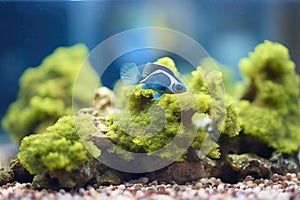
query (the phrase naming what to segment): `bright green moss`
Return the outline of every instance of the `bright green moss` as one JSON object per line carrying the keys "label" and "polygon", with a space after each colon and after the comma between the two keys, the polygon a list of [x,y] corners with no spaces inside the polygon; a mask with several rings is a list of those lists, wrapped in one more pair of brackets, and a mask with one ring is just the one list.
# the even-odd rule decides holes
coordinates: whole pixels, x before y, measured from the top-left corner
{"label": "bright green moss", "polygon": [[[23,166],[32,174],[41,174],[46,171],[64,170],[68,172],[79,169],[81,165],[91,161],[93,157],[88,152],[84,143],[85,139],[79,137],[77,130],[78,123],[81,128],[81,134],[85,133],[85,135],[91,134],[92,129],[89,123],[87,123],[87,118],[86,116],[76,119],[76,125],[73,116],[63,116],[54,125],[47,128],[47,132],[28,136],[23,139],[20,147],[20,151],[18,155],[18,158]],[[93,156],[99,156],[101,152],[94,146]],[[80,124],[87,124],[84,129]],[[92,147],[92,144],[88,145]]]}
{"label": "bright green moss", "polygon": [[[135,152],[145,152],[150,154],[153,152],[171,144],[169,151],[162,152],[159,156],[163,158],[181,160],[184,158],[175,158],[176,152],[186,152],[181,143],[192,137],[192,142],[191,146],[196,149],[205,148],[209,152],[204,152],[214,159],[220,156],[218,144],[209,139],[206,128],[197,128],[192,122],[192,116],[196,113],[203,113],[212,118],[218,126],[219,131],[230,136],[234,136],[238,134],[239,130],[239,125],[237,119],[236,111],[232,104],[225,105],[221,108],[222,105],[217,104],[215,110],[223,110],[229,114],[222,123],[217,111],[212,111],[212,106],[213,102],[218,102],[211,96],[206,82],[208,81],[214,93],[220,89],[216,86],[222,82],[222,76],[218,72],[210,74],[206,80],[196,71],[190,76],[190,83],[188,92],[181,94],[165,94],[159,101],[152,101],[153,95],[156,91],[148,90],[141,90],[139,86],[133,86],[129,87],[121,86],[115,90],[123,110],[111,118],[108,124],[110,129],[106,135],[110,138],[122,149]],[[174,72],[178,72],[174,63],[170,58],[163,58],[155,62],[170,67]],[[175,136],[177,138],[175,143],[171,142]],[[204,146],[202,146],[205,138],[208,138]],[[122,157],[125,152],[118,152]],[[112,152],[117,152],[115,148]],[[217,99],[222,99],[222,96]]]}
{"label": "bright green moss", "polygon": [[[20,80],[20,89],[17,100],[13,103],[11,105],[2,121],[2,125],[5,130],[10,133],[13,140],[19,143],[23,137],[31,133],[44,132],[47,127],[55,122],[60,116],[72,113],[72,90],[76,75],[88,53],[87,48],[83,45],[76,45],[72,47],[62,47],[55,50],[53,54],[44,59],[40,66],[33,68],[29,68],[25,71]],[[78,100],[88,102],[88,99],[84,99],[85,95],[83,94],[84,90],[83,89],[81,94],[74,94],[74,100]]]}
{"label": "bright green moss", "polygon": [[258,45],[253,52],[250,53],[248,58],[242,59],[239,66],[246,82],[244,86],[244,91],[240,105],[240,116],[242,120],[243,128],[243,132],[254,136],[280,152],[289,153],[296,151],[300,146],[300,126],[299,122],[300,114],[300,95],[299,90],[300,86],[299,77],[295,71],[295,64],[291,61],[287,48],[278,43],[274,43],[266,40],[264,43]]}

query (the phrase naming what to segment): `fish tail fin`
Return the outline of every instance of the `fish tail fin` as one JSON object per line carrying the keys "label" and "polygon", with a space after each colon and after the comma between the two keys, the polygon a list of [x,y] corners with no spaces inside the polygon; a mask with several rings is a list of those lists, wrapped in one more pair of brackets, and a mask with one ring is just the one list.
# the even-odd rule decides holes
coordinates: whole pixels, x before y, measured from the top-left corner
{"label": "fish tail fin", "polygon": [[137,67],[135,63],[126,63],[122,65],[120,72],[120,76],[124,85],[130,86],[131,85],[138,85],[142,78],[142,76]]}

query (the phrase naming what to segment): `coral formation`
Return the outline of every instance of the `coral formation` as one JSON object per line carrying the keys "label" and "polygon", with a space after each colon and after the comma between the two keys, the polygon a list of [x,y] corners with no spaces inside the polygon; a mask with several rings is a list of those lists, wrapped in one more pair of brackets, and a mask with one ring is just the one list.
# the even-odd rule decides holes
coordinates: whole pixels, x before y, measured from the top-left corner
{"label": "coral formation", "polygon": [[248,134],[258,138],[279,152],[286,153],[290,153],[299,149],[300,145],[300,127],[298,121],[300,117],[300,86],[299,77],[295,71],[295,64],[290,59],[288,49],[279,43],[274,43],[266,40],[264,43],[258,45],[253,52],[250,53],[248,58],[242,59],[239,65],[246,82],[244,86],[244,92],[239,103],[240,113],[239,117],[241,118],[243,130],[243,134]]}
{"label": "coral formation", "polygon": [[[94,156],[99,156],[101,152],[98,148],[94,148],[92,152],[93,156],[85,149],[89,146],[91,150],[94,145],[90,142],[85,140],[86,136],[83,135],[83,133],[89,134],[95,131],[89,122],[88,115],[77,117],[76,124],[73,116],[67,116],[61,117],[54,125],[47,128],[47,132],[34,135],[26,136],[22,141],[18,158],[23,166],[32,174],[36,175],[34,181],[38,185],[44,185],[40,183],[46,180],[44,178],[48,176],[52,179],[56,178],[61,186],[66,187],[75,187],[86,182],[88,180],[92,178],[93,176],[90,166]],[[86,177],[86,181],[81,177]],[[80,133],[82,137],[78,137]]]}
{"label": "coral formation", "polygon": [[[127,87],[118,82],[113,93],[106,87],[97,88],[90,108],[83,108],[74,116],[69,115],[62,117],[53,125],[35,135],[26,136],[22,141],[18,158],[21,164],[33,175],[33,186],[37,188],[74,188],[83,187],[89,184],[118,184],[126,180],[139,178],[142,174],[127,173],[114,170],[95,159],[106,154],[114,155],[126,162],[135,159],[133,152],[152,154],[166,146],[170,148],[157,154],[160,158],[177,161],[157,171],[144,174],[149,180],[172,181],[183,183],[204,177],[217,176],[228,182],[235,182],[249,175],[256,177],[270,177],[276,173],[296,172],[300,169],[295,159],[283,154],[296,151],[300,146],[300,137],[298,120],[300,116],[299,77],[295,72],[295,65],[290,59],[286,48],[279,44],[267,41],[257,46],[254,52],[240,62],[240,68],[246,80],[241,98],[237,101],[238,110],[232,97],[224,95],[224,88],[222,84],[222,73],[215,70],[207,71],[203,66],[184,77],[188,92],[181,94],[167,94],[157,101],[152,100],[155,90],[142,90],[140,85]],[[25,78],[31,73],[26,72],[21,81],[20,100],[13,104],[3,123],[10,132],[16,133],[13,137],[18,140],[42,126],[52,122],[61,115],[70,112],[70,87],[75,77],[66,78],[69,68],[60,73],[58,64],[53,63],[67,62],[68,66],[80,60],[84,53],[82,45],[69,50],[78,53],[63,53],[68,49],[61,49],[45,60],[42,65],[45,69],[52,68],[52,72],[36,72],[41,77]],[[12,169],[0,170],[0,183],[11,182],[18,179],[19,170],[26,173],[24,168],[15,167]],[[172,59],[162,58],[154,62],[169,67],[176,75],[180,76]],[[72,94],[82,101],[85,95],[83,90],[81,94]],[[64,87],[53,88],[54,82]],[[16,112],[20,112],[20,119],[15,119]],[[20,127],[14,127],[15,123],[20,123]],[[51,78],[40,81],[45,76]],[[33,87],[32,92],[28,92],[28,88]],[[203,65],[211,64],[206,60]],[[186,146],[186,140],[192,141]],[[30,102],[30,106],[26,106],[26,102]],[[109,144],[116,144],[112,148]]]}
{"label": "coral formation", "polygon": [[235,93],[235,75],[234,77],[235,72],[232,68],[221,63],[215,59],[207,58],[205,58],[201,60],[201,66],[211,65],[209,64],[213,61],[217,68],[221,71],[222,75],[222,78],[224,85],[225,90],[227,95],[234,95]]}
{"label": "coral formation", "polygon": [[[76,75],[88,53],[87,48],[82,44],[69,47],[61,47],[55,50],[53,53],[43,60],[40,66],[32,68],[28,68],[23,74],[20,80],[20,89],[17,100],[11,104],[2,122],[3,128],[10,134],[12,139],[16,142],[19,143],[23,137],[31,133],[36,133],[43,132],[48,126],[53,124],[60,116],[72,113],[72,97],[79,100],[87,102],[91,100],[85,98],[85,95],[81,94],[72,94],[73,85],[76,77]],[[81,93],[85,93],[83,89]]]}
{"label": "coral formation", "polygon": [[[169,144],[175,136],[179,137],[183,141],[189,137],[196,136],[191,146],[196,149],[207,150],[206,154],[213,158],[220,158],[219,147],[213,140],[208,138],[213,134],[208,132],[206,127],[198,127],[192,123],[192,118],[196,113],[208,115],[216,125],[216,128],[223,133],[233,137],[239,133],[239,126],[235,109],[229,101],[225,109],[220,103],[213,111],[212,102],[217,100],[212,97],[211,93],[217,94],[218,91],[210,91],[203,78],[198,71],[193,71],[190,83],[190,90],[195,91],[176,95],[166,95],[158,101],[151,101],[154,91],[150,90],[141,90],[139,86],[127,87],[123,86],[117,94],[123,108],[120,113],[113,115],[109,124],[110,129],[106,135],[123,149],[136,152],[146,152],[150,154],[155,151]],[[163,157],[161,158],[183,160],[183,157],[179,158],[173,156],[177,154],[173,152],[179,152],[186,153],[186,149],[181,146],[183,144],[174,144],[170,152],[164,152],[158,156]],[[208,75],[208,82],[214,86],[212,88],[218,90],[218,84],[222,82],[222,76],[218,73]],[[156,63],[165,65],[176,73],[177,70],[173,61],[169,58],[161,58]],[[219,119],[218,110],[223,110],[228,113],[224,122]],[[202,142],[207,139],[205,143],[207,147],[203,149]],[[216,97],[221,99],[222,97]],[[122,155],[122,152],[118,152]]]}

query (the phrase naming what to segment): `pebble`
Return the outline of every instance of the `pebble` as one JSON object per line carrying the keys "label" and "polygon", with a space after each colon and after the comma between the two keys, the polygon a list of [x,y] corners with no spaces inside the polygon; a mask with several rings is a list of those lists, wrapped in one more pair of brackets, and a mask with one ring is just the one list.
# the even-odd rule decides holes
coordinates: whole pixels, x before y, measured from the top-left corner
{"label": "pebble", "polygon": [[287,200],[300,198],[300,174],[289,173],[285,176],[275,174],[269,179],[255,179],[248,175],[244,180],[235,184],[223,183],[220,179],[214,178],[203,178],[199,180],[180,185],[173,181],[169,183],[155,181],[149,182],[149,179],[145,178],[141,178],[137,180],[124,183],[117,186],[102,186],[94,185],[79,189],[79,190],[70,192],[64,189],[53,191],[44,189],[39,191],[34,189],[30,183],[20,183],[16,182],[7,184],[0,187],[0,200],[30,200],[34,199],[39,200],[72,200],[90,200],[94,199],[113,200],[182,200],[180,199],[192,200],[204,199],[211,200],[227,200],[232,199],[236,200],[251,199],[264,199],[268,200],[280,199]]}
{"label": "pebble", "polygon": [[127,189],[126,188],[124,184],[122,184],[118,186],[118,189],[123,190]]}
{"label": "pebble", "polygon": [[135,184],[134,186],[134,190],[139,190],[144,186],[141,184]]}

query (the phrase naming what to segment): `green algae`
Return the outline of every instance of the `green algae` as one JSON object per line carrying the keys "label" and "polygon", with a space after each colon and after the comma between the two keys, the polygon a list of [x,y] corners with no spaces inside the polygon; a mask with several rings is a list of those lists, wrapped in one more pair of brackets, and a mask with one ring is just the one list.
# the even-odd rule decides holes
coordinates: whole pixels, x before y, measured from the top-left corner
{"label": "green algae", "polygon": [[1,168],[0,171],[0,186],[4,185],[5,184],[13,181],[13,174],[12,170],[8,169],[5,169]]}
{"label": "green algae", "polygon": [[88,54],[87,48],[84,45],[80,44],[70,47],[61,47],[56,49],[53,53],[43,60],[40,66],[29,68],[25,71],[20,79],[20,88],[17,100],[11,104],[5,116],[2,121],[2,125],[5,131],[7,131],[15,142],[19,143],[23,137],[31,133],[37,133],[45,131],[47,127],[51,125],[61,116],[72,113],[72,94],[74,99],[86,102],[90,101],[85,97],[83,89],[81,94],[73,94],[73,86],[77,73],[80,68],[82,63]]}
{"label": "green algae", "polygon": [[300,145],[300,126],[298,122],[300,115],[300,86],[299,77],[295,71],[295,64],[290,59],[288,49],[279,43],[274,43],[266,40],[264,43],[258,45],[253,52],[249,53],[249,57],[241,60],[239,65],[242,73],[245,79],[245,83],[243,89],[243,94],[239,103],[240,112],[239,116],[242,122],[243,133],[251,135],[266,143],[277,151],[284,153],[292,153],[299,149]]}
{"label": "green algae", "polygon": [[[219,145],[211,139],[206,129],[199,128],[192,123],[192,118],[194,114],[199,113],[207,114],[217,125],[217,130],[230,136],[236,136],[239,131],[239,127],[236,110],[229,100],[224,109],[220,103],[213,109],[212,103],[219,100],[212,97],[211,93],[217,93],[220,91],[210,91],[210,88],[217,90],[219,89],[218,84],[222,83],[222,77],[220,73],[214,72],[208,75],[208,79],[206,81],[196,69],[190,77],[190,81],[189,88],[190,92],[176,95],[170,95],[166,94],[158,101],[152,101],[155,91],[151,90],[141,90],[139,86],[132,86],[128,87],[122,86],[117,87],[116,92],[117,97],[120,99],[119,103],[122,107],[121,112],[112,116],[107,124],[111,128],[106,135],[124,150],[135,152],[145,152],[149,154],[158,150],[171,143],[174,137],[178,137],[178,141],[184,141],[188,138],[192,140],[191,146],[196,149],[200,149],[213,158],[220,158]],[[159,156],[166,159],[184,160],[184,156],[187,152],[180,142],[176,144],[172,143],[172,147],[169,151],[161,153]],[[162,58],[155,62],[164,65],[170,68],[174,73],[178,73],[174,61],[169,58]],[[223,109],[229,114],[222,120],[218,114]],[[183,156],[179,158],[174,157],[175,152],[182,152]],[[207,84],[212,84],[209,89]],[[124,151],[119,153],[124,156]],[[222,100],[224,97],[216,97]],[[207,153],[202,150],[207,149]]]}
{"label": "green algae", "polygon": [[[80,138],[77,129],[74,118],[71,116],[64,116],[57,121],[54,125],[47,128],[47,132],[28,136],[23,139],[20,147],[20,151],[18,157],[22,165],[32,174],[37,174],[45,170],[49,171],[60,170],[64,170],[68,172],[78,169],[81,165],[90,161],[94,158],[87,150]],[[94,152],[94,156],[99,156],[101,152],[98,149],[98,152]],[[88,129],[90,134],[90,127],[88,123]]]}
{"label": "green algae", "polygon": [[48,127],[46,133],[34,134],[24,137],[20,147],[20,151],[17,156],[21,163],[31,174],[35,175],[33,181],[34,185],[38,188],[52,187],[65,188],[71,188],[84,186],[87,182],[95,176],[96,172],[93,166],[93,158],[101,155],[101,151],[92,144],[87,138],[87,136],[95,131],[89,122],[91,118],[87,115],[76,117],[76,124],[74,117],[70,116],[61,117],[53,126]]}
{"label": "green algae", "polygon": [[[286,48],[279,44],[267,41],[262,44],[258,45],[254,52],[249,54],[249,58],[243,59],[239,65],[245,79],[245,83],[242,88],[241,100],[236,101],[230,96],[221,96],[223,77],[222,73],[214,70],[207,75],[201,66],[185,77],[188,83],[188,92],[176,95],[166,93],[159,101],[152,101],[155,90],[141,90],[140,86],[134,86],[126,87],[118,83],[115,92],[117,99],[117,112],[111,115],[106,115],[115,109],[107,108],[98,110],[103,121],[97,121],[107,125],[107,131],[100,133],[117,145],[107,150],[110,154],[117,154],[126,161],[134,160],[133,152],[152,154],[163,147],[170,145],[170,149],[159,154],[161,158],[179,161],[169,166],[169,173],[176,181],[176,172],[183,170],[173,168],[183,166],[189,174],[192,168],[203,166],[208,163],[198,154],[207,155],[214,160],[220,158],[222,146],[217,143],[218,135],[208,129],[212,127],[217,133],[232,137],[236,136],[241,132],[259,139],[279,152],[288,153],[296,151],[300,145],[299,126],[297,120],[300,116],[299,105],[299,76],[295,73],[294,64],[290,59]],[[92,142],[90,137],[95,131],[95,125],[91,118],[91,114],[98,107],[94,105],[89,114],[63,117],[45,131],[41,131],[40,134],[25,137],[22,141],[18,157],[26,169],[35,176],[33,181],[35,186],[39,188],[71,188],[82,187],[92,180],[98,184],[120,183],[121,179],[119,174],[109,170],[103,171],[103,166],[99,167],[99,163],[93,159],[101,155],[101,151]],[[230,155],[224,153],[225,158],[236,175],[243,177],[250,174],[260,177],[269,177],[271,173],[294,171],[298,166],[292,162],[288,162],[283,158],[268,161],[252,154]],[[46,103],[50,97],[42,99],[36,95],[31,101],[49,113],[54,109],[51,103]],[[167,66],[179,76],[174,61],[169,58],[162,58],[155,62]],[[196,125],[204,119],[210,119],[212,122],[203,127]],[[188,163],[188,154],[197,152],[197,158]],[[193,139],[189,148],[184,148],[183,142],[188,139]],[[228,170],[228,165],[223,168],[219,168],[220,173],[214,173],[222,177],[221,172]],[[190,177],[204,176],[205,169],[199,174]],[[55,102],[59,109],[63,109],[63,104]],[[177,136],[176,143],[171,142]],[[7,179],[7,173],[2,176]],[[217,170],[214,165],[212,171]],[[244,147],[245,153],[248,147]]]}

